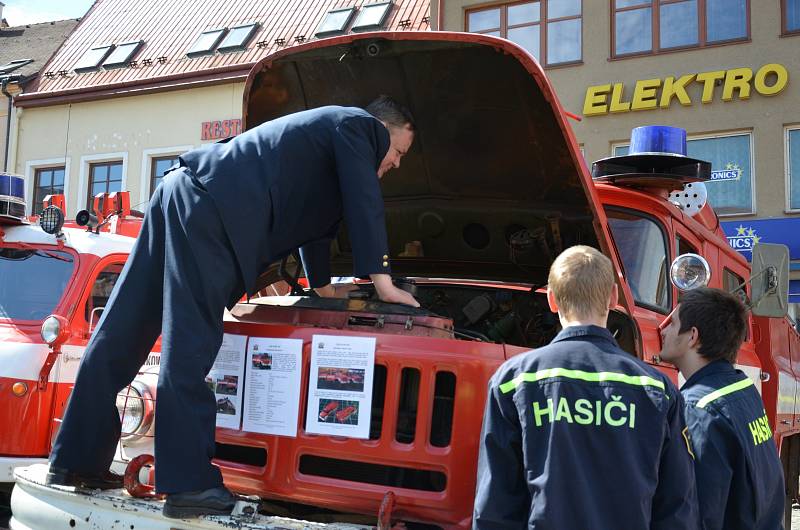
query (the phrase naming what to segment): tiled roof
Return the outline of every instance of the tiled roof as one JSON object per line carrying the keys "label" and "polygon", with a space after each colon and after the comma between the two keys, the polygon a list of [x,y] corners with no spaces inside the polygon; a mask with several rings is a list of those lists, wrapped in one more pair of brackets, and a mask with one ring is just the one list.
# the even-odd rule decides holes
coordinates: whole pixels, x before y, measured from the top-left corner
{"label": "tiled roof", "polygon": [[[245,74],[254,63],[268,54],[301,41],[314,39],[314,33],[328,11],[338,8],[376,3],[376,0],[98,0],[48,64],[38,86],[38,93],[21,96],[20,101],[28,99],[121,87],[172,83],[178,78],[197,77],[236,71]],[[190,58],[185,55],[202,31],[219,28],[230,28],[249,23],[258,23],[259,27],[245,50]],[[80,73],[74,73],[74,67],[91,47],[106,44],[115,44],[141,40],[145,43],[132,59],[136,62],[128,67]],[[385,30],[427,30],[430,0],[395,0],[384,25]]]}
{"label": "tiled roof", "polygon": [[[32,76],[41,70],[47,61],[79,22],[74,19],[51,22],[4,28],[0,29],[0,79],[5,75],[21,75],[24,79]],[[30,63],[6,72],[3,67],[13,61],[33,59]]]}

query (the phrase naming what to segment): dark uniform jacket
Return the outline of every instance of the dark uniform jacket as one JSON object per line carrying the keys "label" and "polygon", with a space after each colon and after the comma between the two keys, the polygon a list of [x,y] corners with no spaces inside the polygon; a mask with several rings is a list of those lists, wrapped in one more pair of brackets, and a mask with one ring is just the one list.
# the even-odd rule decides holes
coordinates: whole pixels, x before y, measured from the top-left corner
{"label": "dark uniform jacket", "polygon": [[608,330],[594,326],[575,326],[564,329],[550,345],[515,357],[505,362],[490,380],[482,434],[474,512],[474,528],[481,530],[547,529],[584,530],[698,529],[697,503],[692,465],[683,431],[682,400],[674,386],[663,374],[620,349]]}
{"label": "dark uniform jacket", "polygon": [[691,376],[680,390],[685,399],[686,415],[694,457],[700,511],[705,530],[726,529],[773,530],[781,528],[783,523],[785,493],[782,467],[761,398],[751,379],[724,360],[718,360],[707,365]]}
{"label": "dark uniform jacket", "polygon": [[253,294],[257,277],[269,264],[287,255],[299,246],[312,288],[330,284],[329,247],[343,217],[347,223],[353,255],[354,275],[365,276],[374,273],[389,273],[387,240],[382,196],[376,172],[390,145],[389,133],[382,123],[360,108],[328,106],[293,114],[264,123],[227,141],[208,145],[181,155],[181,162],[208,191],[216,205],[233,248],[247,293]]}

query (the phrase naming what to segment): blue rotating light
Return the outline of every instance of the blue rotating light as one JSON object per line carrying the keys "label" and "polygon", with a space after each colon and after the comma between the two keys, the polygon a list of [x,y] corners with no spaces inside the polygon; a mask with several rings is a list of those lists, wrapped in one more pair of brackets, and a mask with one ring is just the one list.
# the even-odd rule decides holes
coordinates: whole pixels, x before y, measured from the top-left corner
{"label": "blue rotating light", "polygon": [[645,126],[632,129],[629,151],[627,155],[605,158],[592,163],[592,176],[596,181],[671,189],[681,189],[687,183],[709,180],[711,173],[711,163],[687,156],[687,146],[686,131],[680,128],[665,126]]}
{"label": "blue rotating light", "polygon": [[25,216],[25,205],[24,180],[21,176],[0,172],[0,223],[7,224],[20,224],[24,222]]}

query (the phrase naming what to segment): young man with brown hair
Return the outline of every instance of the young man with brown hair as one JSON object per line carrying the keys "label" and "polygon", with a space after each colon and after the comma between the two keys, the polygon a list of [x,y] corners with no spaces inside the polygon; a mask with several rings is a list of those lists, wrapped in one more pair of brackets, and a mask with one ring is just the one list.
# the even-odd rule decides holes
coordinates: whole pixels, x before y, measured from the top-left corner
{"label": "young man with brown hair", "polygon": [[519,355],[505,362],[490,380],[482,432],[473,525],[477,530],[546,529],[698,529],[696,495],[691,461],[682,432],[684,428],[681,396],[665,375],[620,349],[606,325],[609,310],[617,304],[615,277],[611,261],[594,248],[575,245],[558,256],[550,270],[547,297],[551,311],[558,313],[563,329],[548,346]]}
{"label": "young man with brown hair", "polygon": [[685,416],[694,456],[694,463],[702,522],[706,530],[725,529],[775,530],[782,527],[784,512],[784,482],[782,468],[761,398],[751,379],[733,366],[747,331],[746,309],[736,297],[718,289],[700,288],[684,294],[669,323],[662,332],[663,347],[660,358],[675,365],[687,381],[680,389],[685,401]]}

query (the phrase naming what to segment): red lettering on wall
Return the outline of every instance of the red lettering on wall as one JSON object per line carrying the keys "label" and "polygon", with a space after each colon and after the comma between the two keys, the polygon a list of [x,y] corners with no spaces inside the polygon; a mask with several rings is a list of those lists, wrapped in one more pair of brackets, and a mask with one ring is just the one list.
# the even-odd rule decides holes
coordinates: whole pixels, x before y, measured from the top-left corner
{"label": "red lettering on wall", "polygon": [[201,124],[201,140],[217,140],[226,138],[237,135],[241,133],[241,119],[235,119],[222,120],[203,122]]}

